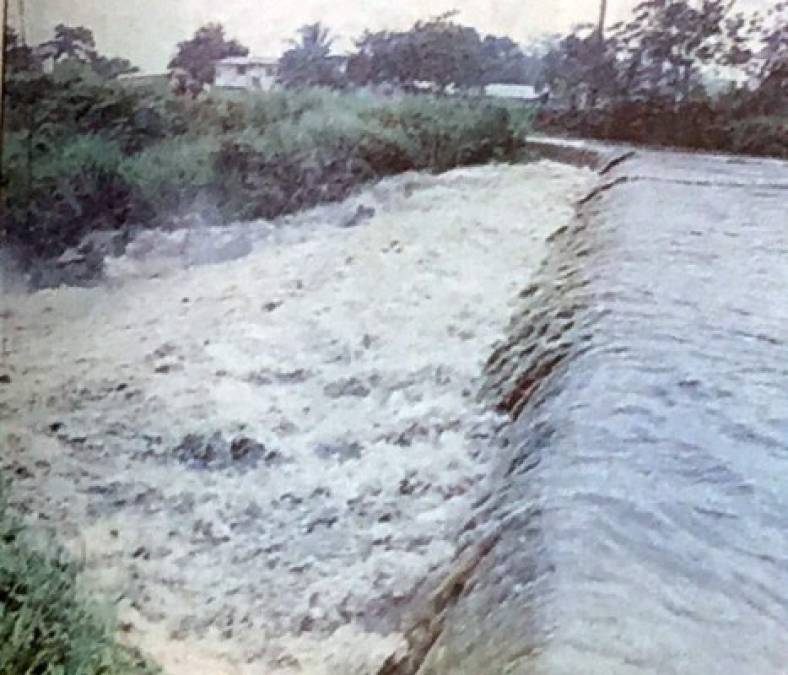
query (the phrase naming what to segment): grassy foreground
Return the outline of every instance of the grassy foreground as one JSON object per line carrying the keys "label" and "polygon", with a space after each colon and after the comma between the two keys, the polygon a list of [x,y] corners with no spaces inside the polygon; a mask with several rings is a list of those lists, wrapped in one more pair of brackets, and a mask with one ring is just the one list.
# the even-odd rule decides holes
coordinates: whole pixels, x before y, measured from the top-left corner
{"label": "grassy foreground", "polygon": [[11,111],[3,159],[7,199],[6,229],[9,241],[31,259],[53,258],[94,230],[158,225],[177,213],[209,209],[218,221],[271,218],[323,202],[342,199],[359,183],[407,170],[445,171],[457,166],[515,158],[533,114],[529,108],[476,99],[455,99],[410,95],[385,98],[362,92],[341,92],[319,89],[248,94],[206,96],[195,101],[150,91],[125,89],[119,82],[95,86],[76,79],[32,93],[27,104],[20,93]]}
{"label": "grassy foreground", "polygon": [[116,643],[114,625],[105,612],[80,589],[78,581],[80,568],[61,548],[50,542],[45,544],[36,540],[10,511],[0,483],[0,675],[153,675],[160,672],[130,650]]}

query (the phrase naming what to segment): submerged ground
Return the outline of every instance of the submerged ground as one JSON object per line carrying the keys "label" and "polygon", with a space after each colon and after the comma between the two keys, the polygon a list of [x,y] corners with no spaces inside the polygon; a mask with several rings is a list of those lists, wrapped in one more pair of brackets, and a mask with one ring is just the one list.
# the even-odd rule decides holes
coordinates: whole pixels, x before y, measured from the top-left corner
{"label": "submerged ground", "polygon": [[400,630],[424,580],[443,571],[455,553],[457,539],[501,450],[496,432],[506,421],[476,400],[484,364],[519,305],[518,295],[546,255],[548,236],[572,221],[575,202],[595,185],[592,172],[543,161],[538,164],[460,169],[437,177],[409,174],[380,183],[345,203],[314,210],[275,227],[264,223],[144,235],[121,259],[110,261],[107,281],[99,287],[10,294],[3,299],[4,381],[0,388],[3,441],[10,450],[1,467],[14,477],[15,501],[86,553],[91,582],[118,600],[127,640],[144,648],[173,674],[372,673],[402,642]]}

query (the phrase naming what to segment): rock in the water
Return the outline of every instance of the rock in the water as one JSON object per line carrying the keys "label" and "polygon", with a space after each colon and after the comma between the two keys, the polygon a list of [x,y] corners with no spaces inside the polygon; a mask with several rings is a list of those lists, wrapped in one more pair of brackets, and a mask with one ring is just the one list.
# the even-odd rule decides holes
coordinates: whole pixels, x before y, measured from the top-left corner
{"label": "rock in the water", "polygon": [[176,459],[190,468],[202,469],[221,468],[229,464],[230,456],[230,446],[219,431],[207,437],[197,434],[187,434],[173,452]]}
{"label": "rock in the water", "polygon": [[198,434],[187,434],[173,452],[174,457],[180,462],[191,468],[205,470],[219,470],[233,467],[246,469],[256,467],[261,461],[268,466],[280,464],[285,460],[279,451],[269,449],[263,444],[251,438],[244,436],[239,436],[229,441],[219,432],[215,432],[209,436]]}
{"label": "rock in the water", "polygon": [[368,396],[371,392],[368,386],[358,378],[352,377],[351,378],[343,379],[328,384],[324,389],[325,395],[331,398],[350,397],[358,397],[362,398]]}
{"label": "rock in the water", "polygon": [[354,213],[343,220],[340,224],[341,227],[346,228],[354,227],[359,225],[364,221],[374,216],[375,214],[375,208],[369,207],[363,205],[359,205]]}
{"label": "rock in the water", "polygon": [[232,461],[237,465],[255,467],[261,461],[268,466],[278,465],[284,462],[284,458],[280,452],[276,450],[271,450],[261,443],[245,436],[239,436],[234,439],[230,446],[230,453]]}

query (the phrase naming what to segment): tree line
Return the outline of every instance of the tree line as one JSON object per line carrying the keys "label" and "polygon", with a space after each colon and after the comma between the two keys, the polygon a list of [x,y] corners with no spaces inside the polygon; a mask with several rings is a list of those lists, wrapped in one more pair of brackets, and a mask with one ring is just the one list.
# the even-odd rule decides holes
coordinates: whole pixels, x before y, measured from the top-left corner
{"label": "tree line", "polygon": [[[419,21],[405,31],[367,31],[354,41],[354,49],[344,58],[333,53],[335,38],[325,25],[316,23],[303,26],[279,59],[278,80],[287,87],[393,85],[407,92],[426,82],[438,95],[450,89],[479,91],[492,82],[549,86],[555,97],[571,108],[593,108],[618,101],[667,98],[679,103],[707,91],[708,72],[715,67],[724,69],[739,80],[731,88],[758,90],[760,106],[766,114],[788,99],[788,1],[780,0],[766,11],[746,14],[738,10],[735,0],[643,0],[633,10],[629,19],[606,28],[603,9],[601,23],[581,25],[565,36],[551,36],[525,48],[506,36],[482,35],[474,28],[458,22],[456,11]],[[61,65],[79,63],[106,80],[137,71],[127,59],[105,57],[96,52],[94,36],[88,28],[59,25],[53,38],[34,49],[22,44],[13,31],[7,31],[7,58],[11,71],[20,67],[32,69],[43,55]],[[212,23],[199,28],[192,37],[179,43],[167,69],[176,92],[196,96],[214,82],[217,60],[248,56],[249,48],[227,35],[222,24]]]}
{"label": "tree line", "polygon": [[628,100],[662,99],[679,104],[708,94],[709,73],[720,68],[734,78],[727,87],[729,91],[739,90],[755,93],[761,113],[767,114],[780,111],[788,99],[788,2],[780,1],[764,12],[745,13],[738,10],[735,0],[645,0],[635,7],[629,20],[612,25],[604,32],[601,26],[582,25],[555,42],[542,61],[541,81],[563,96],[570,108],[594,108]]}
{"label": "tree line", "polygon": [[[456,12],[451,12],[415,23],[409,30],[366,32],[355,41],[355,50],[345,58],[331,53],[335,40],[329,28],[318,22],[303,26],[279,60],[278,77],[281,84],[290,87],[326,86],[340,88],[356,85],[391,84],[412,91],[419,82],[431,83],[434,93],[443,93],[451,86],[461,89],[479,88],[490,82],[524,84],[536,82],[540,65],[539,56],[525,50],[508,36],[482,35],[475,29],[455,22]],[[215,63],[223,58],[248,56],[249,48],[226,36],[223,25],[213,23],[198,29],[192,38],[178,44],[177,53],[167,66],[176,79],[178,92],[196,95],[215,80]]]}
{"label": "tree line", "polygon": [[[579,25],[565,36],[550,36],[525,47],[506,36],[482,35],[474,28],[458,22],[455,11],[415,23],[410,29],[399,31],[367,31],[354,42],[354,48],[345,61],[331,54],[334,40],[330,30],[320,23],[303,26],[279,61],[279,82],[292,87],[388,84],[410,91],[420,83],[428,83],[436,94],[450,89],[479,91],[492,82],[549,86],[557,99],[571,108],[591,109],[624,100],[669,99],[677,104],[708,93],[709,76],[716,69],[725,72],[729,91],[754,92],[763,115],[780,109],[788,97],[788,2],[781,0],[765,11],[746,13],[739,10],[736,0],[645,0],[636,5],[628,20],[605,27],[605,1],[598,24]],[[193,86],[184,89],[195,93],[212,82],[214,62],[227,56],[246,56],[249,49],[225,37],[223,26],[212,24],[199,29],[193,38],[178,45],[178,53],[168,66],[184,70]]]}

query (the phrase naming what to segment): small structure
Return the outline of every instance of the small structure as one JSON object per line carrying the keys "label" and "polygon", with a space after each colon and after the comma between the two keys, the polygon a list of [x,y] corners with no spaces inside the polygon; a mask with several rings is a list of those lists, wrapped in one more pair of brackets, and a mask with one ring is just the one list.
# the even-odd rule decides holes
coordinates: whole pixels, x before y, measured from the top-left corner
{"label": "small structure", "polygon": [[258,90],[267,91],[275,87],[278,70],[278,60],[273,58],[251,57],[229,57],[215,63],[216,73],[213,87],[225,89]]}
{"label": "small structure", "polygon": [[45,43],[33,49],[34,58],[35,57],[41,65],[42,72],[46,74],[53,74],[57,60],[57,48],[51,44]]}
{"label": "small structure", "polygon": [[326,61],[332,66],[335,71],[342,75],[347,75],[351,55],[346,53],[341,54],[333,54],[326,57]]}
{"label": "small structure", "polygon": [[549,92],[546,88],[541,90],[529,85],[508,84],[500,83],[492,83],[486,85],[484,89],[484,94],[489,97],[532,103],[546,103],[549,98]]}

